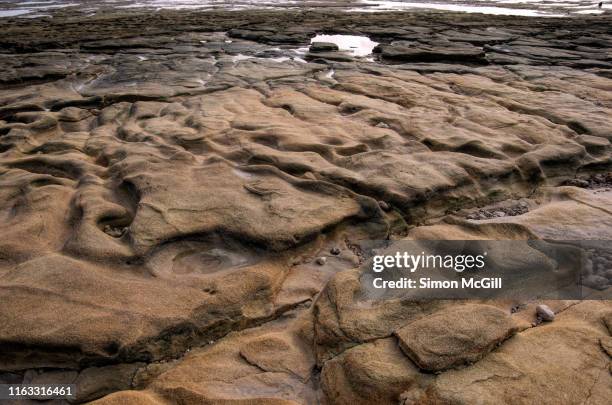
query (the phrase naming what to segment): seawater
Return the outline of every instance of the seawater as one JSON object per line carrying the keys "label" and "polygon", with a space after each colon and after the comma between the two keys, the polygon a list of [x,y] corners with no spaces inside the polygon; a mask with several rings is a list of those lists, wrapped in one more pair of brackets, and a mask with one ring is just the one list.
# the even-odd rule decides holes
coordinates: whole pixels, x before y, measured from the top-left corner
{"label": "seawater", "polygon": [[605,1],[602,9],[598,9],[598,1],[584,0],[456,0],[424,1],[414,0],[407,1],[397,0],[355,0],[351,2],[341,1],[342,8],[337,6],[341,2],[320,0],[240,0],[236,1],[220,0],[112,0],[90,1],[68,0],[0,0],[0,17],[13,17],[26,18],[49,17],[52,11],[62,9],[79,14],[90,15],[101,9],[106,8],[133,10],[137,9],[160,10],[168,9],[187,10],[238,10],[255,8],[266,9],[279,9],[317,7],[327,4],[334,6],[334,10],[341,10],[349,12],[371,12],[424,10],[453,11],[502,15],[560,17],[575,14],[596,14],[612,9],[612,0]]}

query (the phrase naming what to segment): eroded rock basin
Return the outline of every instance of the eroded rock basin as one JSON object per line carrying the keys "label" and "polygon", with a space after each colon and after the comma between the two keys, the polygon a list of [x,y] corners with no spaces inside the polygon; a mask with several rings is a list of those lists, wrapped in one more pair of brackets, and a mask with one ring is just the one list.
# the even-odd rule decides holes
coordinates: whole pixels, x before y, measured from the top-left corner
{"label": "eroded rock basin", "polygon": [[[610,177],[612,113],[609,16],[532,20],[472,15],[253,11],[246,13],[214,12],[111,13],[81,20],[59,13],[50,21],[8,20],[2,25],[0,71],[0,219],[4,233],[0,245],[0,381],[16,383],[76,383],[79,392],[75,402],[165,404],[234,403],[340,404],[605,403],[612,396],[610,370],[612,306],[604,297],[612,279],[607,255],[594,260],[584,300],[415,301],[398,297],[367,298],[359,285],[369,254],[364,244],[375,239],[612,240]],[[311,43],[349,37],[368,43],[358,55],[352,45],[309,50]],[[554,322],[537,323],[536,305],[547,305],[555,314]]]}

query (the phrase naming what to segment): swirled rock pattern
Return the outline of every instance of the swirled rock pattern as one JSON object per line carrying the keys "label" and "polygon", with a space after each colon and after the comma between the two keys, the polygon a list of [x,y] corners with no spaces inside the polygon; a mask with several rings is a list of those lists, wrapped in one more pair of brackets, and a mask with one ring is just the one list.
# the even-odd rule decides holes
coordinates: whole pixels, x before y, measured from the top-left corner
{"label": "swirled rock pattern", "polygon": [[[536,302],[372,300],[363,295],[359,279],[368,253],[360,245],[373,239],[612,239],[610,168],[612,164],[612,39],[609,15],[544,20],[441,13],[361,14],[320,12],[110,12],[76,18],[58,11],[53,19],[6,19],[0,29],[0,295],[0,381],[34,383],[61,382],[78,384],[77,402],[153,404],[245,403],[262,404],[336,404],[607,403],[612,396],[610,368],[611,301],[546,301],[556,315],[554,323],[534,325]],[[380,43],[372,55],[361,57],[334,50],[308,53],[309,40],[318,33],[365,35]],[[591,267],[589,285],[607,289],[612,281],[611,266],[605,257]]]}

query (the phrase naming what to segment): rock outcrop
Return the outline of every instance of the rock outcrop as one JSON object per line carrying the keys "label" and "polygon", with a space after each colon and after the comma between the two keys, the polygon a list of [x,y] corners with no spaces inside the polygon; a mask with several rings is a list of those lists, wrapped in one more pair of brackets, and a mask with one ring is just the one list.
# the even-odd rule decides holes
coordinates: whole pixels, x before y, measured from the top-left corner
{"label": "rock outcrop", "polygon": [[421,369],[434,372],[443,371],[450,368],[474,363],[487,354],[506,339],[513,335],[517,329],[512,320],[509,313],[495,307],[483,305],[464,305],[443,310],[417,320],[401,328],[395,332],[402,350]]}
{"label": "rock outcrop", "polygon": [[[612,395],[610,365],[612,255],[589,256],[581,286],[590,300],[420,300],[403,296],[369,296],[362,284],[372,240],[572,240],[611,239],[612,93],[610,15],[535,20],[446,13],[342,13],[323,11],[106,12],[87,18],[58,13],[51,19],[5,19],[0,30],[0,209],[0,383],[76,383],[77,403],[118,404],[264,403],[269,404],[428,404],[607,403]],[[318,33],[365,35],[380,43],[376,53],[363,58],[309,41]],[[536,306],[546,304],[555,315],[554,322],[537,323]]]}

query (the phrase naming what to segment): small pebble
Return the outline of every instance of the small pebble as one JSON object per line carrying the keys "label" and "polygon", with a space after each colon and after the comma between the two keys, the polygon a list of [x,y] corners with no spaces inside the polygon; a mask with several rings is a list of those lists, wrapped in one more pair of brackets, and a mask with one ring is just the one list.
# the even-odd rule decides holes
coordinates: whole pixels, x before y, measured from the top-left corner
{"label": "small pebble", "polygon": [[339,255],[340,253],[340,249],[338,247],[334,247],[330,249],[330,253],[333,255]]}
{"label": "small pebble", "polygon": [[502,217],[506,216],[506,213],[502,211],[497,211],[493,214],[497,217]]}
{"label": "small pebble", "polygon": [[389,128],[389,125],[384,122],[378,122],[376,125],[376,127],[383,128]]}
{"label": "small pebble", "polygon": [[536,307],[536,313],[537,315],[542,321],[551,322],[555,319],[555,314],[547,305],[541,304]]}
{"label": "small pebble", "polygon": [[389,211],[390,209],[390,207],[388,203],[384,201],[378,201],[378,203],[380,207],[383,211]]}
{"label": "small pebble", "polygon": [[324,257],[318,257],[316,260],[316,262],[317,264],[322,266],[323,265],[326,263],[326,258]]}

